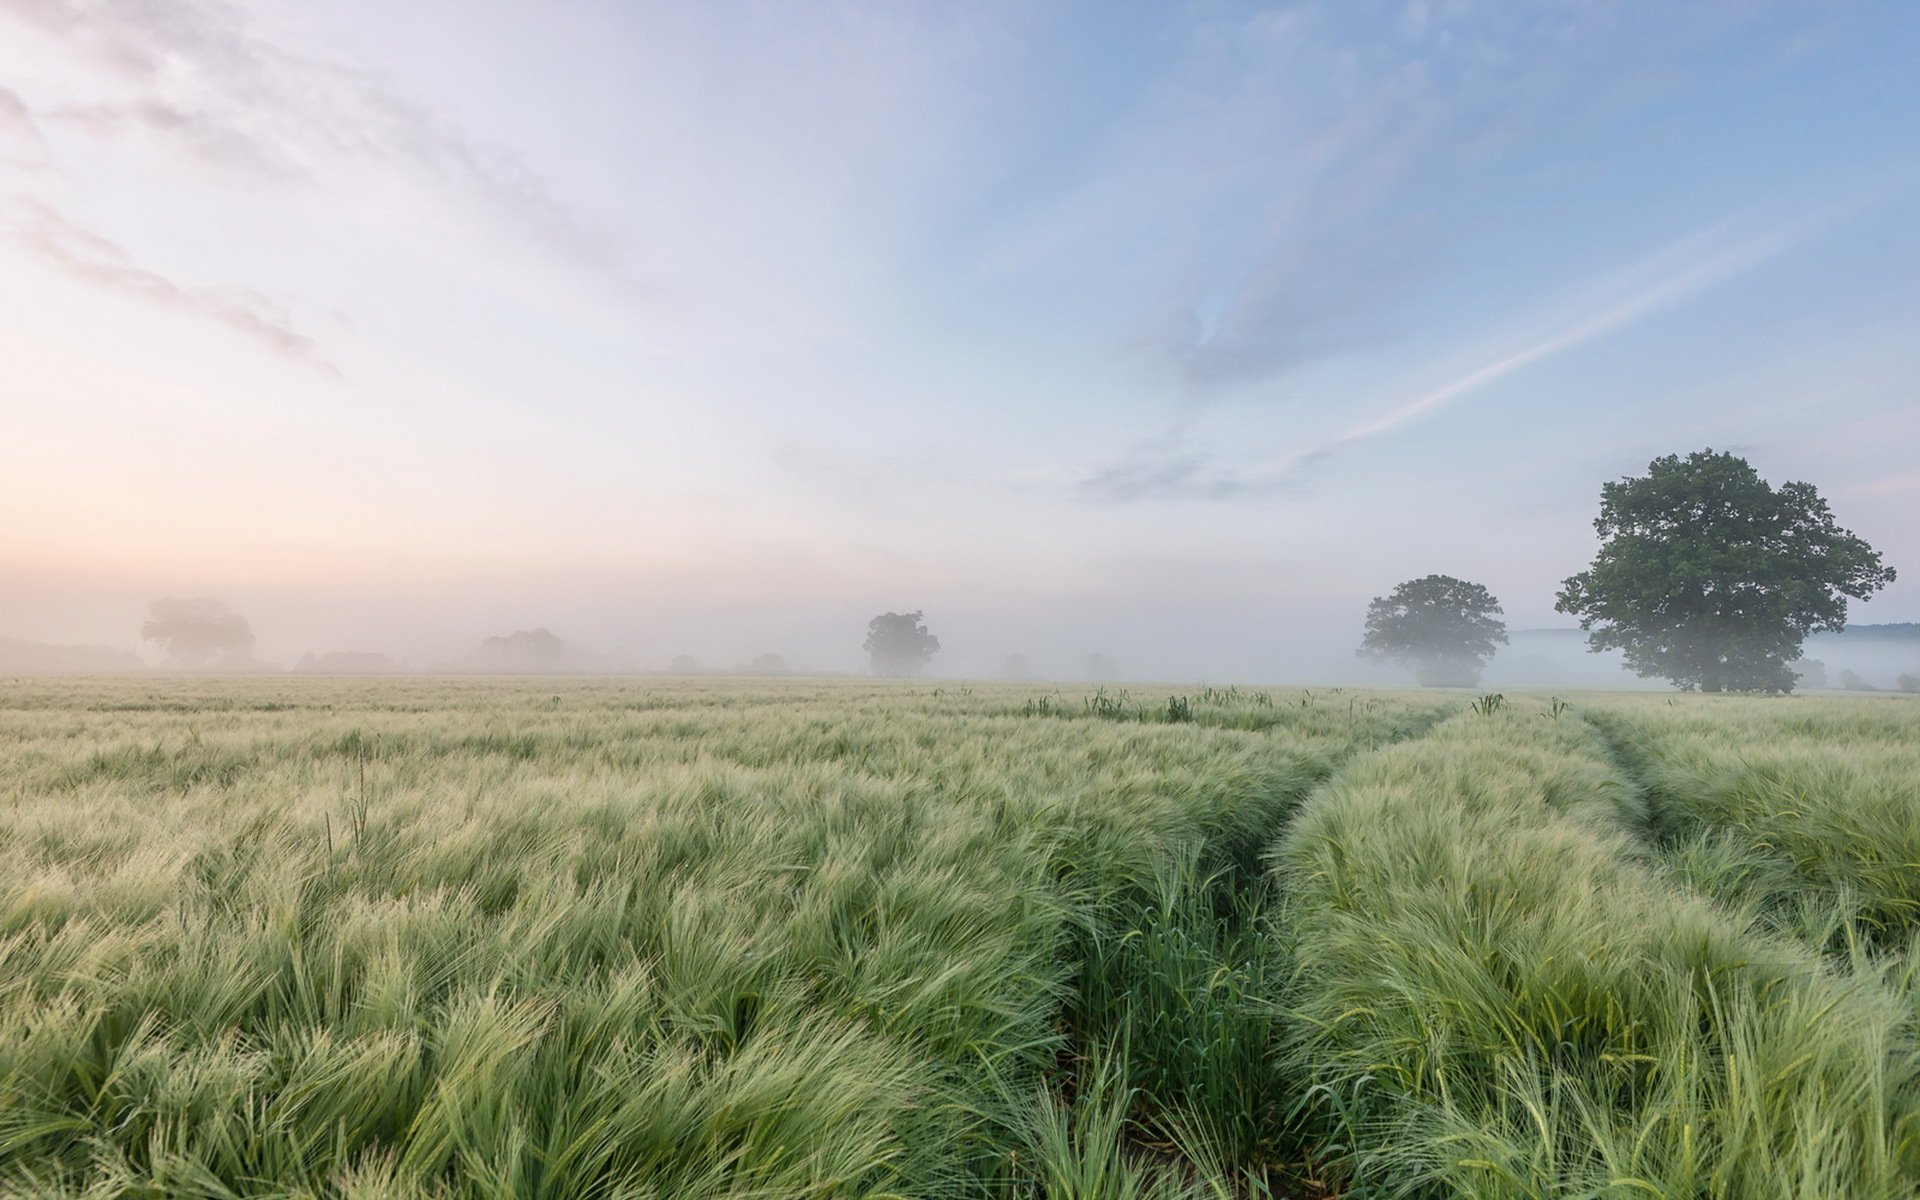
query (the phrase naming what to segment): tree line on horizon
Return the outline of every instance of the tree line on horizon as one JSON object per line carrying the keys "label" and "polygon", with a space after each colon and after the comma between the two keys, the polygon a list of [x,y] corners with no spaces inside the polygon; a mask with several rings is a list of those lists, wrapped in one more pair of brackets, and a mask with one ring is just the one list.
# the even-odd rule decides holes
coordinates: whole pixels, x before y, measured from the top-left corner
{"label": "tree line on horizon", "polygon": [[[1687,691],[1790,692],[1802,676],[1793,667],[1809,634],[1845,628],[1848,599],[1865,600],[1897,576],[1867,542],[1837,525],[1825,500],[1805,481],[1772,487],[1744,458],[1710,449],[1654,459],[1646,475],[1602,484],[1600,514],[1594,523],[1602,544],[1588,568],[1565,579],[1556,597],[1555,611],[1577,617],[1590,651],[1621,650],[1627,668],[1644,678],[1660,677]],[[1485,586],[1439,573],[1405,581],[1369,604],[1359,656],[1412,668],[1421,686],[1473,686],[1507,636],[1501,604]],[[915,612],[874,617],[865,646],[877,675],[913,675],[940,647]],[[1840,681],[1849,690],[1875,690],[1849,670]],[[1920,692],[1920,676],[1900,675],[1900,689]]]}
{"label": "tree line on horizon", "polygon": [[[1684,691],[1789,692],[1799,682],[1824,686],[1824,665],[1810,660],[1796,672],[1807,636],[1844,629],[1849,599],[1864,600],[1897,577],[1867,542],[1837,525],[1826,501],[1806,482],[1771,485],[1743,458],[1709,449],[1654,459],[1645,475],[1603,483],[1596,527],[1602,544],[1589,567],[1563,580],[1554,608],[1577,619],[1591,651],[1620,650],[1629,669],[1646,678],[1665,678]],[[1473,686],[1507,636],[1501,604],[1484,585],[1440,573],[1403,581],[1369,605],[1358,656],[1410,668],[1422,686]],[[141,629],[142,639],[160,645],[171,665],[189,669],[260,670],[272,668],[252,658],[255,637],[247,620],[218,599],[196,597],[155,600]],[[919,611],[879,613],[869,621],[863,649],[876,676],[910,678],[926,668],[942,646]],[[459,666],[469,670],[583,669],[583,652],[543,627],[485,639]],[[405,669],[386,655],[336,651],[304,657],[296,670],[378,673]],[[784,658],[769,652],[730,673],[789,674]],[[668,663],[670,674],[715,674],[687,654]],[[1089,655],[1090,678],[1112,678],[1112,659]],[[1025,658],[1013,654],[1003,675],[1026,677]],[[1876,690],[1850,671],[1844,671],[1841,687]],[[1900,689],[1920,692],[1920,675],[1900,675]]]}

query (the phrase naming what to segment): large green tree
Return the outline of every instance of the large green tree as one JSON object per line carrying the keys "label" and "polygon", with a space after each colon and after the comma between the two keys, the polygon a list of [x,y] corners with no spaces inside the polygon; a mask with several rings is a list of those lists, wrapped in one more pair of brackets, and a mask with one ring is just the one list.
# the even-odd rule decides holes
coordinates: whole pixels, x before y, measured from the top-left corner
{"label": "large green tree", "polygon": [[1654,459],[1646,476],[1602,484],[1601,513],[1594,525],[1603,542],[1590,568],[1565,580],[1556,608],[1579,618],[1592,650],[1619,649],[1637,674],[1667,678],[1685,690],[1791,691],[1802,643],[1811,632],[1843,629],[1848,598],[1864,599],[1896,577],[1866,541],[1837,526],[1827,504],[1810,483],[1788,482],[1774,489],[1742,458],[1709,450]]}
{"label": "large green tree", "polygon": [[1496,652],[1496,646],[1507,642],[1500,604],[1484,586],[1443,575],[1431,575],[1399,584],[1386,597],[1376,597],[1369,606],[1360,655],[1413,667],[1421,686],[1471,686],[1478,681],[1484,662]]}

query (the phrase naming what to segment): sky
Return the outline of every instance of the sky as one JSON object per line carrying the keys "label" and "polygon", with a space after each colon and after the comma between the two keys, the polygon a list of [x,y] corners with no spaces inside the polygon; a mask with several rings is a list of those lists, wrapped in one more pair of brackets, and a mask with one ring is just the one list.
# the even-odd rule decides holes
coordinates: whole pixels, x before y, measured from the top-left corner
{"label": "sky", "polygon": [[1096,651],[1139,678],[1286,680],[1350,668],[1368,599],[1436,571],[1486,584],[1516,629],[1564,625],[1553,592],[1593,557],[1600,483],[1702,447],[1739,452],[1772,481],[1809,480],[1903,578],[1852,613],[1856,622],[1920,621],[1920,5],[1889,3],[917,3],[653,2],[0,0],[0,636],[134,647],[150,599],[213,595],[250,619],[263,659],[354,649],[449,662],[486,637],[538,626],[640,665],[686,653],[719,666],[778,651],[799,666],[857,670],[868,616],[918,608],[943,642],[942,673],[989,675],[1012,653],[1062,675]]}

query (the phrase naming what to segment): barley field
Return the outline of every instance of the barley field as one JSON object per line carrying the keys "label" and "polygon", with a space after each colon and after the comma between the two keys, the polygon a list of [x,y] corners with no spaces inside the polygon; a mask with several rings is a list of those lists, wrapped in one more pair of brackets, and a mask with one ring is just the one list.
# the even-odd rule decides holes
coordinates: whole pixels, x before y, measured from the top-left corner
{"label": "barley field", "polygon": [[48,1197],[1631,1197],[1908,1197],[1920,1180],[1920,702],[1901,698],[1508,697],[1290,689],[1102,690],[853,681],[146,679],[0,682],[0,1194]]}

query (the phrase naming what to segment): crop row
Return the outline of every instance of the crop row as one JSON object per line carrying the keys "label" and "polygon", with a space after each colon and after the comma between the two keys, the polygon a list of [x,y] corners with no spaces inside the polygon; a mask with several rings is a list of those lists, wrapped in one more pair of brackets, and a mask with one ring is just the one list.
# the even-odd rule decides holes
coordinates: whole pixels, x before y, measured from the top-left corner
{"label": "crop row", "polygon": [[1817,707],[1732,699],[1709,708],[1613,703],[1587,714],[1647,790],[1649,832],[1682,878],[1699,890],[1832,951],[1909,955],[1920,929],[1920,704],[1891,700],[1824,700]]}
{"label": "crop row", "polygon": [[[1151,1174],[1128,1143],[1204,1108],[1199,1138],[1261,1143],[1232,1116],[1248,1062],[1266,1063],[1272,1019],[1265,975],[1218,976],[1220,946],[1257,941],[1234,909],[1282,817],[1351,750],[1415,731],[1428,717],[1409,704],[1263,706],[1224,696],[1183,723],[1034,721],[1002,697],[869,688],[682,688],[678,705],[611,686],[270,684],[201,686],[219,705],[171,682],[135,696],[87,683],[13,698],[0,714],[0,1016],[0,1188],[40,1195],[595,1196],[1057,1195],[1144,1188]],[[1172,994],[1188,1003],[1187,1016],[1137,1017]],[[1222,1022],[1247,1031],[1222,1063]]]}
{"label": "crop row", "polygon": [[[0,703],[0,1189],[19,1195],[1097,1197],[1294,1194],[1314,1179],[1346,1196],[1902,1196],[1920,1180],[1920,1051],[1892,841],[1863,812],[1898,830],[1906,710],[1835,705],[1438,703],[1361,694],[1211,690],[1166,698],[863,685],[678,685],[149,681],[47,685]],[[1867,947],[1851,957],[1804,933],[1824,911]],[[1809,795],[1821,798],[1847,854],[1792,850],[1792,838],[1826,847]],[[1796,818],[1753,780],[1793,780]]]}
{"label": "crop row", "polygon": [[1672,883],[1635,835],[1647,825],[1638,790],[1614,769],[1604,744],[1588,724],[1522,702],[1497,712],[1457,716],[1423,737],[1354,760],[1308,802],[1276,851],[1296,969],[1285,1074],[1305,1089],[1322,1161],[1362,1190],[1473,1197],[1605,1196],[1884,1197],[1911,1195],[1920,1177],[1920,1114],[1913,1006],[1877,979],[1833,969],[1816,953]]}

